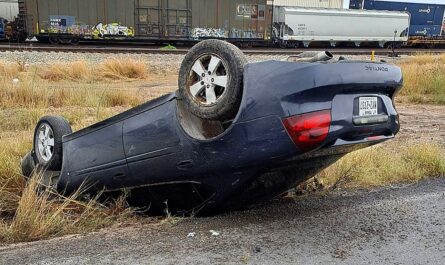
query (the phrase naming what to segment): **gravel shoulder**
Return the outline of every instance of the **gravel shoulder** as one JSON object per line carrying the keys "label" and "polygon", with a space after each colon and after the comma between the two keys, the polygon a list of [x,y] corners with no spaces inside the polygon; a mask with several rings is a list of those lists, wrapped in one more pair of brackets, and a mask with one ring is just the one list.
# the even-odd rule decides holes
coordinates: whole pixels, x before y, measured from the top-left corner
{"label": "gravel shoulder", "polygon": [[[16,62],[27,63],[31,65],[44,65],[61,62],[61,61],[66,62],[85,61],[93,64],[102,62],[108,59],[126,60],[130,59],[138,61],[146,62],[150,67],[153,72],[177,72],[184,57],[184,55],[178,54],[155,54],[151,53],[143,54],[121,53],[114,54],[94,53],[55,52],[45,52],[25,51],[12,51],[0,52],[0,61],[11,62]],[[267,60],[281,60],[287,58],[288,55],[278,55],[246,55],[249,62],[257,62]],[[342,56],[351,60],[370,60],[370,56],[358,55],[353,55],[349,56]],[[396,59],[391,57],[383,56],[376,56],[376,60],[384,60],[390,63],[400,59],[406,58],[406,56],[402,56]],[[335,60],[339,58],[339,56],[334,56]]]}
{"label": "gravel shoulder", "polygon": [[[443,264],[445,257],[445,180],[429,180],[418,184],[371,191],[359,191],[351,192],[337,191],[326,196],[313,195],[296,199],[280,199],[249,211],[237,212],[210,218],[195,218],[183,219],[178,224],[150,225],[142,225],[112,230],[107,230],[83,236],[74,236],[33,243],[13,245],[0,248],[0,264],[7,264],[220,264],[224,263],[235,264],[245,263],[250,264]],[[218,231],[220,236],[211,236],[210,230]],[[196,232],[195,237],[186,237],[191,232]]]}

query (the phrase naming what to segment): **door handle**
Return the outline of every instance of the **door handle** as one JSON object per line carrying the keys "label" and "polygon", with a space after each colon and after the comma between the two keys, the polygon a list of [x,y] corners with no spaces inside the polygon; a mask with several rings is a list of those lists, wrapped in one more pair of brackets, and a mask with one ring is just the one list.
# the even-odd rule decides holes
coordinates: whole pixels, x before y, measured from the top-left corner
{"label": "door handle", "polygon": [[186,160],[182,161],[178,163],[177,164],[177,168],[180,169],[189,169],[193,167],[193,161],[189,160]]}
{"label": "door handle", "polygon": [[125,174],[121,173],[118,173],[113,176],[113,180],[121,180],[125,178],[126,177]]}

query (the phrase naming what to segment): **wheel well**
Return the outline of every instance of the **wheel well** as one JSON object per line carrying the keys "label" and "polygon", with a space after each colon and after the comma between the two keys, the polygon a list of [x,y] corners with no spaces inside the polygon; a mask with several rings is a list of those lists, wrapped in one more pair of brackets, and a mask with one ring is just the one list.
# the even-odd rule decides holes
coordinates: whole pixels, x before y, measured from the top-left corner
{"label": "wheel well", "polygon": [[181,100],[177,100],[177,116],[180,124],[183,130],[191,137],[200,140],[204,140],[211,139],[220,135],[224,133],[229,126],[230,126],[231,122],[224,123],[220,121],[208,120],[200,118],[188,110],[185,105],[186,103]]}

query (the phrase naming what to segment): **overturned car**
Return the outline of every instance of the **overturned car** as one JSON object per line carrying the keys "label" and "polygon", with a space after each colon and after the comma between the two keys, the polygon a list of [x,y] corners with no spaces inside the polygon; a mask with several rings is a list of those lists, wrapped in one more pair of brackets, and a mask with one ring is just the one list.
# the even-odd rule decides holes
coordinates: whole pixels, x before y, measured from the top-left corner
{"label": "overturned car", "polygon": [[46,183],[65,195],[71,193],[87,182],[90,194],[101,191],[112,194],[127,190],[129,201],[139,205],[147,205],[154,214],[168,207],[170,211],[211,213],[243,207],[281,194],[335,162],[347,153],[391,139],[399,130],[398,116],[393,103],[394,96],[402,84],[402,73],[398,67],[382,63],[362,61],[333,60],[330,53],[306,54],[290,58],[286,61],[267,61],[249,64],[240,50],[231,44],[217,40],[207,40],[195,45],[185,57],[180,70],[178,91],[161,97],[74,133],[65,118],[51,116],[43,117],[36,126],[33,150],[22,159],[23,174],[28,177],[37,169],[45,170]]}

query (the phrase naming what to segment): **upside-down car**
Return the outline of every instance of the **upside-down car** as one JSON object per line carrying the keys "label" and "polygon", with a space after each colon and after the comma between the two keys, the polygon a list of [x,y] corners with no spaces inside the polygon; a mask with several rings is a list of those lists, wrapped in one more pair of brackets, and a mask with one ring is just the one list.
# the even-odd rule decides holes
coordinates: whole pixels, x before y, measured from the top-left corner
{"label": "upside-down car", "polygon": [[242,207],[280,195],[335,162],[347,153],[394,138],[399,129],[399,122],[393,99],[402,84],[402,73],[398,67],[381,62],[334,60],[330,53],[304,53],[282,61],[268,61],[248,63],[240,50],[231,44],[218,40],[207,40],[195,45],[185,57],[180,68],[178,91],[153,100],[108,119],[73,133],[67,120],[56,116],[44,116],[35,127],[34,148],[22,160],[23,174],[28,177],[37,169],[45,171],[47,185],[54,187],[60,193],[69,194],[88,182],[88,193],[102,192],[112,194],[126,189],[129,201],[139,205],[150,205],[149,210],[155,213],[163,210],[167,201],[169,211],[213,213]]}

